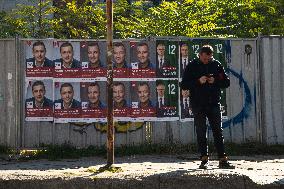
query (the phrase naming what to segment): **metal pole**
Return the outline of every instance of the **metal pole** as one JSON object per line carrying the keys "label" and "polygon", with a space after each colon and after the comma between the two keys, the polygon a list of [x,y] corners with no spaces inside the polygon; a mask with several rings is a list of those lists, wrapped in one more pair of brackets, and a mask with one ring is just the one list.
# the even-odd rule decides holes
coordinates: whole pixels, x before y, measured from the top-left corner
{"label": "metal pole", "polygon": [[113,74],[112,57],[112,53],[113,33],[113,9],[112,0],[107,0],[106,3],[107,25],[107,92],[108,100],[107,105],[108,103],[107,128],[107,166],[111,166],[114,162],[114,133],[113,114],[113,90],[112,86],[113,82]]}

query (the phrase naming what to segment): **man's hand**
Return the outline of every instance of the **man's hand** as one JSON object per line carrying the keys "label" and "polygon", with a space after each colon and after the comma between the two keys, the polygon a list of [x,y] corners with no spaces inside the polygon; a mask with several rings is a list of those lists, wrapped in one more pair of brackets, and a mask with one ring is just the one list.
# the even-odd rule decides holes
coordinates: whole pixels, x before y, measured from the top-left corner
{"label": "man's hand", "polygon": [[207,77],[207,80],[209,84],[213,84],[215,80],[213,76],[209,77]]}
{"label": "man's hand", "polygon": [[207,80],[207,76],[203,76],[199,78],[200,85],[201,84],[205,84]]}

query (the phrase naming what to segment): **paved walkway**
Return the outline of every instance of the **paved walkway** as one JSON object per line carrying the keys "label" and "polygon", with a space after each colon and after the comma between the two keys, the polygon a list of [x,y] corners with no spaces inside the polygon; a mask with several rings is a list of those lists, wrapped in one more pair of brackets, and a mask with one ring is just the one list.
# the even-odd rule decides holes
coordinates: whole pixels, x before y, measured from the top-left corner
{"label": "paved walkway", "polygon": [[231,157],[230,162],[237,167],[233,170],[217,169],[218,161],[212,159],[208,170],[197,169],[200,162],[194,156],[182,155],[184,156],[150,155],[138,156],[120,157],[115,159],[116,162],[114,166],[122,168],[117,172],[111,172],[107,171],[99,172],[95,172],[106,164],[106,159],[98,157],[56,161],[37,160],[21,162],[0,160],[0,189],[29,189],[50,188],[54,189],[87,188],[134,188],[136,189],[141,188],[145,189],[176,188],[180,189],[187,188],[231,188],[284,188],[284,156],[277,156]]}

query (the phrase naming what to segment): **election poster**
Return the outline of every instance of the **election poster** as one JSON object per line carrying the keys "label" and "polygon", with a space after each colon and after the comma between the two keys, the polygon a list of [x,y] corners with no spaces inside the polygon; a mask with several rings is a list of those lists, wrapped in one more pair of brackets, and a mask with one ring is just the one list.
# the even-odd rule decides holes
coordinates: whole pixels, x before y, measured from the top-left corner
{"label": "election poster", "polygon": [[80,52],[80,43],[78,42],[58,41],[54,41],[53,44],[54,70],[54,78],[59,78],[54,80],[59,81],[64,81],[68,82],[75,81],[79,81],[82,77],[81,71]]}
{"label": "election poster", "polygon": [[156,102],[155,81],[131,81],[131,102],[131,110],[130,114],[132,122],[133,121],[155,121],[156,119]]}
{"label": "election poster", "polygon": [[179,92],[179,88],[178,79],[173,79],[175,80],[157,80],[156,83],[156,93],[157,115],[157,121],[169,121],[178,120],[179,118],[179,106],[178,102]]}
{"label": "election poster", "polygon": [[131,110],[130,97],[130,82],[128,81],[115,81],[113,84],[113,110],[114,120],[119,121],[129,121],[131,120],[130,115]]}
{"label": "election poster", "polygon": [[28,40],[30,41],[25,41],[24,45],[26,58],[25,64],[26,70],[26,79],[36,79],[53,78],[54,67],[53,62],[53,42],[51,41],[34,41]]}
{"label": "election poster", "polygon": [[190,99],[190,90],[184,90],[180,89],[180,117],[182,122],[185,121],[193,121],[193,116],[192,107]]}
{"label": "election poster", "polygon": [[113,65],[113,76],[114,80],[117,80],[126,79],[130,77],[131,66],[130,65],[130,50],[129,43],[128,41],[125,41],[121,42],[115,42],[113,45],[113,61],[112,59]]}
{"label": "election poster", "polygon": [[81,122],[81,109],[80,88],[80,82],[54,82],[54,98],[55,96],[54,105],[54,122],[58,123],[77,122]]}
{"label": "election poster", "polygon": [[94,82],[82,82],[81,85],[81,90],[82,110],[82,122],[106,122],[107,113],[106,94],[106,82],[104,81],[96,81]]}
{"label": "election poster", "polygon": [[157,78],[178,78],[179,75],[178,70],[178,55],[179,49],[178,42],[173,40],[157,40],[156,43],[156,70]]}
{"label": "election poster", "polygon": [[106,81],[107,70],[106,51],[106,42],[104,41],[89,41],[87,42],[85,41],[80,43],[80,47],[82,67],[82,80],[85,81],[96,81],[94,80]]}
{"label": "election poster", "polygon": [[26,117],[25,120],[28,121],[53,121],[53,89],[52,85],[53,81],[50,79],[47,79],[43,80],[34,80],[26,81],[26,88],[25,109],[25,113]]}
{"label": "election poster", "polygon": [[155,42],[153,41],[130,41],[130,52],[131,70],[130,77],[133,78],[147,78],[148,80],[152,78],[156,78],[156,67],[155,62],[156,64],[155,57]]}

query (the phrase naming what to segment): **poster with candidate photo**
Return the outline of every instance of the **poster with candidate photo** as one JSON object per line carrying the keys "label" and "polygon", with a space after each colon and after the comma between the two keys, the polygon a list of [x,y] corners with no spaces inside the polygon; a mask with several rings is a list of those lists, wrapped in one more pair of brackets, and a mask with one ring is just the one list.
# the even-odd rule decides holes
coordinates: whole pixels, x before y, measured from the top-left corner
{"label": "poster with candidate photo", "polygon": [[106,81],[107,68],[106,53],[106,42],[104,41],[90,41],[86,42],[81,42],[80,45],[81,58],[82,66],[82,80],[89,81],[93,81],[97,80]]}
{"label": "poster with candidate photo", "polygon": [[180,119],[182,122],[187,121],[193,121],[193,116],[192,107],[190,99],[190,90],[184,90],[180,89],[180,101],[179,99],[180,107]]}
{"label": "poster with candidate photo", "polygon": [[131,67],[130,64],[130,48],[129,43],[128,41],[125,41],[121,42],[115,42],[113,45],[113,61],[112,59],[113,65],[113,77],[116,81],[116,79],[120,80],[122,78],[129,78],[130,76]]}
{"label": "poster with candidate photo", "polygon": [[178,103],[179,91],[178,79],[173,79],[175,80],[157,80],[156,83],[156,93],[157,121],[169,121],[178,120],[179,118],[179,107]]}
{"label": "poster with candidate photo", "polygon": [[[208,44],[212,46],[214,51],[213,58],[217,60],[221,63],[225,70],[226,70],[227,66],[227,57],[230,56],[231,49],[230,45],[230,41],[226,40],[214,39],[192,39],[194,40],[190,41],[192,47],[193,53],[197,56],[201,47],[204,45]],[[221,106],[222,118],[225,119],[227,118],[227,113],[226,94],[226,89],[221,89]]]}
{"label": "poster with candidate photo", "polygon": [[69,82],[76,81],[80,81],[81,77],[82,77],[81,72],[80,51],[80,43],[78,42],[58,41],[54,41],[53,44],[54,70],[54,74],[55,80],[60,82],[64,81]]}
{"label": "poster with candidate photo", "polygon": [[54,122],[58,123],[77,122],[81,122],[81,109],[80,88],[80,82],[54,82]]}
{"label": "poster with candidate photo", "polygon": [[82,110],[82,121],[85,122],[106,122],[107,120],[107,106],[106,102],[107,98],[106,91],[106,81],[96,81],[94,82],[82,82],[80,88],[81,86],[81,90]]}
{"label": "poster with candidate photo", "polygon": [[155,49],[156,49],[154,41],[130,41],[130,54],[131,68],[130,77],[133,78],[156,78],[156,67],[155,62],[156,64],[155,57]]}
{"label": "poster with candidate photo", "polygon": [[26,78],[29,79],[39,79],[52,78],[53,76],[54,67],[52,59],[53,59],[53,41],[44,41],[30,40],[28,41],[24,41],[25,52],[26,58],[25,64],[26,70]]}
{"label": "poster with candidate photo", "polygon": [[53,88],[52,83],[54,82],[50,79],[47,79],[43,80],[31,80],[26,82],[26,88],[25,109],[25,120],[28,121],[53,121]]}
{"label": "poster with candidate photo", "polygon": [[179,74],[181,79],[182,77],[186,67],[192,59],[197,58],[197,56],[194,52],[194,45],[189,42],[191,41],[180,41],[179,46]]}
{"label": "poster with candidate photo", "polygon": [[178,57],[179,48],[178,43],[177,41],[169,40],[157,40],[156,43],[156,68],[157,78],[178,78],[179,75],[178,70]]}
{"label": "poster with candidate photo", "polygon": [[128,81],[114,81],[113,84],[113,110],[114,120],[117,121],[129,121],[131,120],[130,115],[131,110],[130,95],[130,82]]}
{"label": "poster with candidate photo", "polygon": [[155,121],[157,120],[156,115],[156,95],[155,88],[156,82],[154,81],[131,81],[130,91],[134,91],[132,92],[131,93],[131,101],[132,99],[131,106],[131,110],[130,115],[132,119],[132,121]]}

